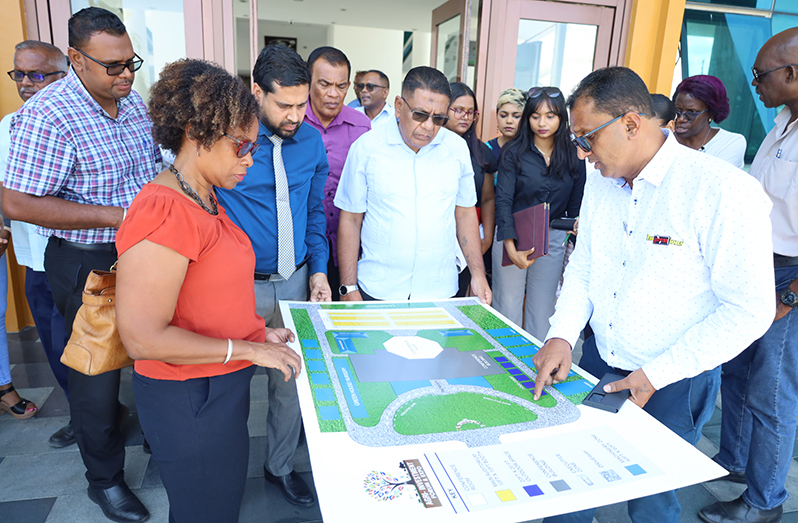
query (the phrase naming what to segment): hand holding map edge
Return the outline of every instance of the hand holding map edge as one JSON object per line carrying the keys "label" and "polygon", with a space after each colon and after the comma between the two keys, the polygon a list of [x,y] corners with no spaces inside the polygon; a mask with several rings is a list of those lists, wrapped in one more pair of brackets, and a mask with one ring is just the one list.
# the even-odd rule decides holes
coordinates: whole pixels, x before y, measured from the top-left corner
{"label": "hand holding map edge", "polygon": [[536,369],[537,375],[535,382],[534,401],[539,400],[544,387],[550,385],[555,381],[559,382],[566,379],[570,370],[572,363],[572,356],[570,344],[564,340],[559,338],[550,338],[532,359]]}

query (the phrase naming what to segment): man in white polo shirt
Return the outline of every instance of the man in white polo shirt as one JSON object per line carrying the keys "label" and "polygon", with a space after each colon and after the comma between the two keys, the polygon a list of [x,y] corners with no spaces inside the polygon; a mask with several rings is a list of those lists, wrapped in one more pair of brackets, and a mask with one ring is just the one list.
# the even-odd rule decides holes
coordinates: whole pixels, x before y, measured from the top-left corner
{"label": "man in white polo shirt", "polygon": [[473,185],[473,171],[467,145],[460,137],[441,127],[446,123],[450,89],[448,81],[442,73],[429,67],[418,67],[411,70],[404,79],[401,96],[395,98],[396,121],[366,133],[352,145],[341,178],[334,202],[341,211],[338,233],[338,253],[342,300],[380,299],[393,300],[450,298],[458,291],[457,271],[453,243],[457,238],[472,274],[471,288],[474,294],[489,305],[492,297],[484,272]]}

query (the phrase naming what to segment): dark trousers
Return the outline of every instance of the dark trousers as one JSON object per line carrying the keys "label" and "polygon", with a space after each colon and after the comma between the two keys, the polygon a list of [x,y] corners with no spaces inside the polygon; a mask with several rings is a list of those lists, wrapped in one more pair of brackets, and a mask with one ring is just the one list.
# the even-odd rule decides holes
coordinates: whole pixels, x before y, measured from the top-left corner
{"label": "dark trousers", "polygon": [[[643,409],[690,444],[695,445],[701,438],[701,429],[710,418],[714,410],[715,402],[720,386],[720,366],[691,378],[687,378],[667,386],[655,392]],[[627,508],[631,520],[636,523],[679,523],[680,506],[676,497],[676,490],[630,500]],[[583,354],[579,366],[600,379],[606,372],[616,372],[606,364],[599,354],[594,337],[590,337],[583,343]],[[544,519],[546,523],[591,523],[596,508]]]}
{"label": "dark trousers", "polygon": [[50,366],[59,384],[69,399],[68,388],[68,378],[69,368],[60,362],[66,342],[65,320],[54,303],[46,273],[42,271],[36,271],[27,266],[25,282],[25,293],[35,324],[39,336]]}
{"label": "dark trousers", "polygon": [[170,502],[169,523],[237,523],[246,481],[249,453],[249,438],[247,424],[250,405],[250,381],[257,367],[251,367],[226,375],[180,381],[151,379],[134,372],[132,381],[140,422],[149,442]]}
{"label": "dark trousers", "polygon": [[[117,421],[120,405],[118,400],[120,376],[120,371],[113,371],[95,376],[87,376],[70,369],[68,379],[72,425],[85,467],[87,479],[92,486],[103,489],[120,484],[124,481],[124,439]],[[45,251],[45,268],[56,307],[64,317],[67,336],[71,335],[72,327],[77,312],[82,303],[82,294],[88,275],[92,269],[108,270],[118,258],[113,244],[107,244],[106,250],[82,250],[69,245],[52,236]]]}
{"label": "dark trousers", "polygon": [[327,272],[328,282],[330,286],[333,301],[340,301],[339,286],[340,288],[340,276],[338,267],[334,264],[333,249],[332,243],[330,241],[329,248],[329,256],[327,268]]}

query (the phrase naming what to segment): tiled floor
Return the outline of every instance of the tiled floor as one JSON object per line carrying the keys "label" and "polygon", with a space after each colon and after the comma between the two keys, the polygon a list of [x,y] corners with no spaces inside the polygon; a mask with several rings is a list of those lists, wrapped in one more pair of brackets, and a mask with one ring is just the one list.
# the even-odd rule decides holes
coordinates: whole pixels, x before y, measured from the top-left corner
{"label": "tiled floor", "polygon": [[[10,416],[0,416],[0,523],[107,523],[99,508],[87,498],[84,470],[77,448],[53,449],[46,443],[49,436],[68,421],[68,405],[49,368],[34,328],[9,335],[9,348],[14,385],[23,396],[35,402],[41,410],[35,418],[19,422]],[[257,373],[252,382],[252,405],[250,421],[250,465],[240,522],[275,523],[321,522],[319,507],[303,509],[287,504],[275,487],[264,482],[262,468],[266,427],[266,403],[264,377]],[[130,383],[130,368],[123,372],[120,400],[131,408],[124,426],[126,441],[126,480],[152,513],[152,523],[167,522],[168,503],[156,466],[142,447],[143,438],[138,423]],[[679,496],[682,507],[682,523],[698,522],[696,510],[716,500],[729,500],[738,496],[745,487],[724,480],[682,489]],[[719,436],[720,411],[716,410],[715,414],[704,430],[704,437],[697,446],[710,457],[716,452]],[[598,523],[629,523],[624,503],[600,508],[596,517]],[[294,466],[312,486],[312,475],[307,450],[303,445],[297,454]],[[798,523],[798,497],[787,500],[783,522]],[[793,463],[787,490],[798,493],[798,464]]]}

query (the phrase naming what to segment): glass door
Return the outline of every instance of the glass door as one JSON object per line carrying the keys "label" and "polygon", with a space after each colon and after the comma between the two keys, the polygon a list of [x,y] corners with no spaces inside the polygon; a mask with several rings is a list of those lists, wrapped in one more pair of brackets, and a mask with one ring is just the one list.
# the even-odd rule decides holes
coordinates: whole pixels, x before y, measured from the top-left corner
{"label": "glass door", "polygon": [[436,68],[443,72],[450,82],[467,80],[468,54],[470,38],[470,10],[471,0],[450,0],[434,10],[432,14],[432,33],[431,66]]}
{"label": "glass door", "polygon": [[531,0],[509,0],[502,13],[492,17],[484,94],[483,138],[488,139],[496,135],[496,122],[495,111],[487,110],[494,107],[500,93],[506,88],[515,87],[525,91],[534,86],[557,86],[567,97],[580,80],[595,69],[614,64],[610,54],[613,43],[613,27],[616,23],[616,5],[587,5],[566,2]]}

